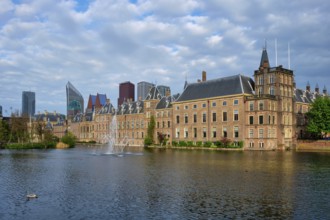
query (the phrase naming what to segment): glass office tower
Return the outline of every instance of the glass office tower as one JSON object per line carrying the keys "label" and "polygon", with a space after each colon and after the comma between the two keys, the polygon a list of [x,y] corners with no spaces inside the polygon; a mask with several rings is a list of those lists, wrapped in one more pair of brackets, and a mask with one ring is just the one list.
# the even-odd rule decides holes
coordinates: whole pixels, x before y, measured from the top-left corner
{"label": "glass office tower", "polygon": [[35,112],[35,103],[36,105],[35,96],[35,92],[27,91],[23,91],[22,94],[22,116],[26,116],[31,117],[29,116],[34,116]]}
{"label": "glass office tower", "polygon": [[76,114],[80,113],[84,113],[84,101],[83,97],[79,91],[69,82],[68,82],[66,86],[67,104],[67,117],[68,119],[72,119]]}

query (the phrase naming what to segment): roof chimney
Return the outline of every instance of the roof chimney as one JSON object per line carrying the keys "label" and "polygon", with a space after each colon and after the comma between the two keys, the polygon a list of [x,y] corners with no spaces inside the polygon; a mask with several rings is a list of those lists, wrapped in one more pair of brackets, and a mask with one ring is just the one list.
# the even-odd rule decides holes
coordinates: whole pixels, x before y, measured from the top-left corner
{"label": "roof chimney", "polygon": [[205,82],[206,80],[206,72],[204,71],[202,71],[202,82]]}

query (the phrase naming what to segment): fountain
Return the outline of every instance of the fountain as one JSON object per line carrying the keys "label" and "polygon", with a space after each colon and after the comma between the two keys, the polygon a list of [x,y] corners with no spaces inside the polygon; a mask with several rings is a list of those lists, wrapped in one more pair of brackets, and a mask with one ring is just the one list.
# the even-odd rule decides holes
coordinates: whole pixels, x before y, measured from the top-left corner
{"label": "fountain", "polygon": [[119,154],[123,153],[124,149],[128,144],[128,139],[126,136],[120,141],[119,142],[118,135],[118,128],[116,115],[114,115],[111,122],[109,126],[109,133],[107,138],[108,142],[108,146],[107,150],[105,154]]}

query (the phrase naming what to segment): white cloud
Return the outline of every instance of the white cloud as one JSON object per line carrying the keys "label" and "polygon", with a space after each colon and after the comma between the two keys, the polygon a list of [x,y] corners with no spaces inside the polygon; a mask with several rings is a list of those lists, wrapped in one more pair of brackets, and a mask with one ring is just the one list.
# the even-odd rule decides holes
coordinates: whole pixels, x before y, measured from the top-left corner
{"label": "white cloud", "polygon": [[295,71],[297,84],[302,83],[313,73],[311,84],[317,84],[313,80],[318,79],[321,88],[321,83],[330,84],[328,75],[330,32],[328,21],[330,6],[325,0],[284,2],[255,0],[251,2],[242,0],[230,2],[226,1],[176,0],[140,0],[135,4],[119,0],[95,0],[82,10],[76,10],[79,6],[79,1],[30,0],[20,4],[14,4],[8,0],[1,0],[0,5],[0,83],[2,87],[0,98],[2,107],[7,110],[11,106],[15,109],[21,109],[21,91],[33,89],[37,94],[37,110],[49,109],[65,113],[65,84],[70,80],[87,100],[89,94],[104,93],[116,104],[119,83],[128,80],[136,83],[142,80],[170,85],[173,93],[182,91],[186,73],[189,81],[196,81],[202,70],[208,71],[208,79],[240,73],[251,76],[259,64],[262,46],[266,37],[269,43],[268,49],[271,65],[274,61],[273,41],[277,37],[278,43],[279,63],[285,66],[287,62],[287,42],[291,43],[292,53],[291,64]]}

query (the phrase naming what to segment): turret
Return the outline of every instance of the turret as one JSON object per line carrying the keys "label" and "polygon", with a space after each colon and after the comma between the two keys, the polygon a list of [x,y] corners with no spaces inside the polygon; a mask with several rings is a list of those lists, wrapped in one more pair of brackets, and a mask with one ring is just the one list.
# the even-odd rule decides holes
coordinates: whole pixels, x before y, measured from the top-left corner
{"label": "turret", "polygon": [[315,89],[315,93],[319,93],[319,88],[318,84],[316,84]]}
{"label": "turret", "polygon": [[307,82],[306,89],[306,91],[310,92],[310,86],[309,82]]}

